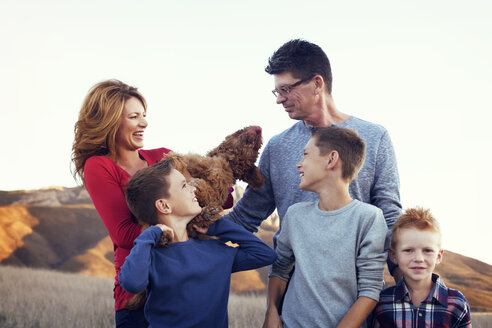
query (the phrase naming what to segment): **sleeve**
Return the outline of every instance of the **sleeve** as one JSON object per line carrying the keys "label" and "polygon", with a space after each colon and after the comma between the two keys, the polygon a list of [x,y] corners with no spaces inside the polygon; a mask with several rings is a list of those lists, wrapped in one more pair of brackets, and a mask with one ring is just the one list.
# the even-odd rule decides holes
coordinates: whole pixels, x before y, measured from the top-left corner
{"label": "sleeve", "polygon": [[282,228],[278,236],[276,245],[277,259],[273,264],[270,271],[269,276],[276,276],[286,281],[290,280],[290,275],[295,263],[295,258],[292,247],[290,242],[289,233],[290,228],[289,209],[284,218]]}
{"label": "sleeve", "polygon": [[87,160],[84,169],[85,185],[94,205],[106,228],[113,243],[118,247],[131,249],[133,245],[133,241],[137,238],[141,231],[141,226],[135,222],[127,205],[124,193],[121,188],[114,170],[106,164],[102,158],[92,157]]}
{"label": "sleeve", "polygon": [[372,299],[378,302],[380,293],[382,288],[384,272],[384,265],[387,255],[384,246],[387,233],[387,229],[384,218],[380,210],[378,208],[376,213],[370,217],[364,218],[363,222],[368,222],[360,227],[360,237],[359,248],[356,260],[357,277],[359,288],[359,293],[358,297],[364,296]]}
{"label": "sleeve", "polygon": [[258,166],[264,178],[265,182],[264,186],[256,190],[253,189],[248,186],[245,191],[242,198],[237,202],[232,211],[224,216],[224,219],[234,222],[242,226],[246,229],[252,232],[257,232],[262,222],[272,214],[276,207],[271,183],[270,172],[270,158],[269,154],[270,150],[270,141],[263,151]]}
{"label": "sleeve", "polygon": [[149,281],[149,273],[151,261],[151,251],[158,241],[163,231],[159,227],[153,226],[147,229],[135,240],[135,244],[125,261],[118,276],[119,282],[123,289],[132,294],[136,294],[147,288]]}
{"label": "sleeve", "polygon": [[[396,221],[401,212],[402,207],[400,201],[400,184],[396,158],[393,146],[389,135],[386,130],[381,138],[377,153],[374,184],[371,190],[371,204],[381,209],[385,218],[388,229],[388,238],[384,249],[389,249],[390,245],[392,226]],[[388,259],[388,268],[391,273],[396,265]]]}
{"label": "sleeve", "polygon": [[460,293],[459,293],[464,303],[463,310],[455,326],[455,327],[464,328],[471,328],[472,326],[469,304],[464,296]]}
{"label": "sleeve", "polygon": [[233,264],[232,272],[250,270],[272,264],[276,257],[275,251],[257,237],[240,226],[227,220],[221,219],[210,226],[207,232],[207,235],[219,237],[224,242],[230,241],[239,245]]}

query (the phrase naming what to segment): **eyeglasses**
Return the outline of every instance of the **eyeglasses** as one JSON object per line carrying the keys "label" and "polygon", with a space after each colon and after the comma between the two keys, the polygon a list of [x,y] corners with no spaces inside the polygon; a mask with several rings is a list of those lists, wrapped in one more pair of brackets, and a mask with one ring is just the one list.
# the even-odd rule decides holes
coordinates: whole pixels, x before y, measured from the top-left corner
{"label": "eyeglasses", "polygon": [[293,84],[280,87],[279,89],[275,88],[277,89],[272,90],[272,92],[276,98],[280,95],[282,96],[286,96],[288,94],[296,87],[307,81],[311,80],[314,77],[310,77],[301,80]]}

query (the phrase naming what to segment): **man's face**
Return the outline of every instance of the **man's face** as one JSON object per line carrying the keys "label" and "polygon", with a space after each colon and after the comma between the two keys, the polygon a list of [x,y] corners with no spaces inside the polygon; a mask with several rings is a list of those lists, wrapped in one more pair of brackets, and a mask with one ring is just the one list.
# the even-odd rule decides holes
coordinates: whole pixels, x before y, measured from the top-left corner
{"label": "man's face", "polygon": [[[305,120],[311,117],[315,111],[315,102],[314,83],[312,79],[291,88],[289,93],[280,92],[276,100],[277,104],[281,104],[291,119],[300,120]],[[278,74],[274,74],[275,89],[282,90],[282,88],[289,87],[302,79],[294,78],[290,72],[285,72]]]}

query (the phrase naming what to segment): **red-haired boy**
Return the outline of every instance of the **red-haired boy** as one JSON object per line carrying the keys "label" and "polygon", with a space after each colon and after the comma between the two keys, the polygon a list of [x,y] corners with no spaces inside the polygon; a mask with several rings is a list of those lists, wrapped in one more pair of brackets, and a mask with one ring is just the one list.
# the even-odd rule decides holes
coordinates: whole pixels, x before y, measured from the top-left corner
{"label": "red-haired boy", "polygon": [[380,299],[374,311],[373,327],[471,327],[470,310],[468,302],[461,292],[447,287],[437,274],[432,273],[436,266],[442,261],[443,251],[441,247],[441,233],[438,223],[428,210],[420,208],[412,208],[405,211],[393,226],[391,245],[389,252],[390,259],[397,264],[403,273],[403,277],[397,284],[382,291],[380,295]]}

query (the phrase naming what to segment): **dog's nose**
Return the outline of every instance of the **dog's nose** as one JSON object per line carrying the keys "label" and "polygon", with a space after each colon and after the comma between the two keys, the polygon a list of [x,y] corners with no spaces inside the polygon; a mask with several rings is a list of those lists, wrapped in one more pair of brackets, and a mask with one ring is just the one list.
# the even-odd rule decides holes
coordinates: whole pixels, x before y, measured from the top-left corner
{"label": "dog's nose", "polygon": [[262,131],[261,127],[257,126],[252,126],[252,129],[257,133],[255,134],[259,135],[263,132]]}

